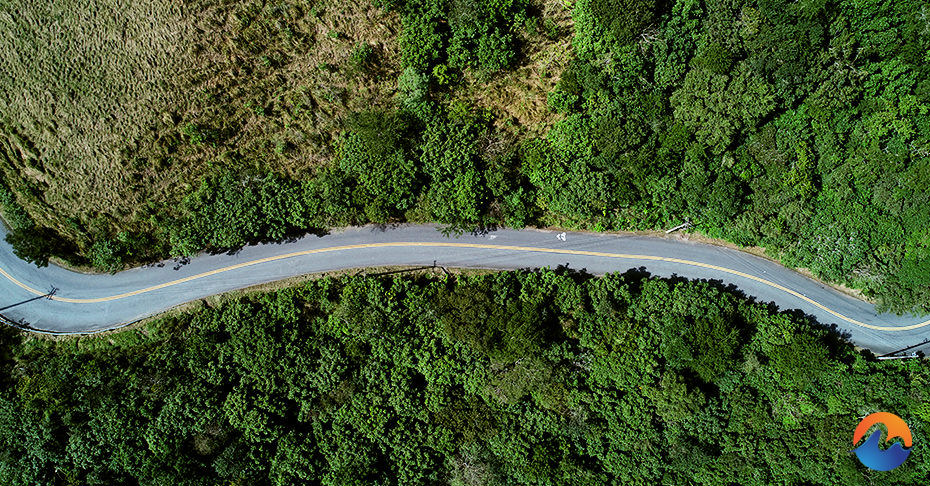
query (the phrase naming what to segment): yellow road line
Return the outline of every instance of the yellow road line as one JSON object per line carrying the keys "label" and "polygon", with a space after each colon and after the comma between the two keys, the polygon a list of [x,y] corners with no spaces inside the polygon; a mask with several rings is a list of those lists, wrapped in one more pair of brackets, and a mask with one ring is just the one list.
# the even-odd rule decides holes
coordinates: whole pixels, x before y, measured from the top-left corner
{"label": "yellow road line", "polygon": [[[870,329],[882,331],[905,331],[917,329],[930,325],[930,320],[907,326],[896,327],[871,325],[846,316],[795,291],[773,282],[750,274],[720,266],[682,259],[645,255],[611,253],[590,251],[501,245],[445,242],[392,242],[349,245],[301,251],[263,258],[228,266],[137,290],[106,297],[86,299],[79,299],[56,296],[50,296],[52,300],[69,303],[84,304],[103,303],[142,294],[230,271],[261,264],[295,257],[321,253],[360,249],[394,247],[442,247],[483,249],[588,256],[623,259],[668,262],[710,269],[746,278],[772,287],[794,296],[847,322]],[[35,295],[46,295],[46,293],[32,288],[16,279],[0,267],[0,274],[18,286]]]}

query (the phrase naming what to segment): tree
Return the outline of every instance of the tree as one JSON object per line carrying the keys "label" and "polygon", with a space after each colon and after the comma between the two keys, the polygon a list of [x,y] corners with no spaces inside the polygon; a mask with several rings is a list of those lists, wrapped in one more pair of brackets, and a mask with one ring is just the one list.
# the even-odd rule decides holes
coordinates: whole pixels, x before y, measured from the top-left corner
{"label": "tree", "polygon": [[583,57],[594,57],[604,53],[615,54],[627,44],[636,40],[652,22],[656,15],[656,2],[652,0],[583,0],[576,3],[573,13],[573,18],[576,23],[575,47]]}
{"label": "tree", "polygon": [[393,217],[399,217],[414,205],[419,186],[419,173],[412,156],[410,139],[415,136],[411,123],[403,112],[365,112],[354,115],[350,121],[351,131],[347,133],[341,150],[339,166],[342,171],[354,179],[353,190],[353,205],[363,208],[366,218],[374,222],[386,222]]}
{"label": "tree", "polygon": [[721,153],[730,146],[740,132],[753,130],[760,119],[771,112],[775,106],[775,99],[773,91],[765,81],[754,77],[746,64],[740,64],[732,77],[724,74],[718,74],[702,69],[693,69],[686,74],[682,86],[672,94],[671,101],[674,111],[675,118],[694,130],[696,139],[707,146],[715,153]]}

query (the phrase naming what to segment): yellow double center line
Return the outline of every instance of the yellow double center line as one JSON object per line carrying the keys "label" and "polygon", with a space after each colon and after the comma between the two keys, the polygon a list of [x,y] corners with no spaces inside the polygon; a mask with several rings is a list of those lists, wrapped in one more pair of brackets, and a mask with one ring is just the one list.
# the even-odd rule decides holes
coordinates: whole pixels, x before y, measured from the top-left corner
{"label": "yellow double center line", "polygon": [[[716,265],[681,259],[648,255],[626,254],[576,250],[485,244],[442,242],[389,242],[338,246],[325,248],[293,252],[254,260],[224,267],[137,290],[106,297],[83,299],[69,298],[53,295],[50,299],[61,302],[80,304],[90,304],[108,302],[146,293],[234,270],[290,258],[322,253],[362,249],[397,247],[438,247],[480,249],[574,255],[633,260],[667,262],[715,270],[749,279],[777,289],[796,297],[845,321],[862,327],[880,331],[905,331],[917,329],[930,325],[930,320],[907,326],[879,326],[865,323],[846,316],[796,291],[762,278],[736,270]],[[1,267],[0,274],[18,286],[35,295],[46,295],[46,293],[35,289],[17,280]]]}

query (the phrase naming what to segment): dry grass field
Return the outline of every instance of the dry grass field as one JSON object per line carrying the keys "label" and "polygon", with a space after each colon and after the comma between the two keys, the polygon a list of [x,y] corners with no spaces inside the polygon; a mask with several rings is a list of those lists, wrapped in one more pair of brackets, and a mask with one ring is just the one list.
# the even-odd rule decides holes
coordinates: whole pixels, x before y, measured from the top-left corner
{"label": "dry grass field", "polygon": [[[0,176],[39,223],[54,228],[84,249],[96,237],[127,229],[144,231],[157,208],[175,204],[203,174],[218,164],[246,164],[298,176],[332,157],[332,142],[348,112],[390,103],[396,87],[398,17],[371,6],[338,1],[154,0],[64,0],[53,2],[0,1]],[[363,61],[376,68],[363,70],[358,65]]]}
{"label": "dry grass field", "polygon": [[181,102],[184,95],[173,84],[177,73],[191,71],[193,65],[183,48],[190,29],[182,22],[182,9],[168,0],[135,1],[69,0],[38,2],[23,0],[3,0],[0,4],[0,158],[4,181],[18,192],[33,216],[44,224],[61,227],[70,216],[88,223],[93,213],[112,213],[113,217],[124,218],[131,207],[125,203],[137,200],[133,192],[133,173],[125,169],[120,151],[128,142],[140,138],[160,114]]}

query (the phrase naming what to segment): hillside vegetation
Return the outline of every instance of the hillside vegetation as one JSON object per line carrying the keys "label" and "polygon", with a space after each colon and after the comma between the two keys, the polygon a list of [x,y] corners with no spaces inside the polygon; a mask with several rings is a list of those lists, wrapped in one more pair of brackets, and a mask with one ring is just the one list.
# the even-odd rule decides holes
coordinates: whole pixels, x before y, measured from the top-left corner
{"label": "hillside vegetation", "polygon": [[82,0],[43,5],[9,0],[0,16],[0,51],[4,55],[0,94],[7,103],[0,113],[0,177],[39,226],[58,235],[73,250],[60,255],[79,264],[89,263],[104,269],[168,253],[161,232],[152,235],[159,215],[169,214],[200,181],[220,168],[237,171],[272,171],[300,179],[333,158],[334,144],[347,113],[389,104],[396,85],[398,16],[369,5],[339,2],[190,0],[128,1]]}
{"label": "hillside vegetation", "polygon": [[[516,485],[703,484],[923,484],[930,471],[926,458],[930,437],[930,369],[921,360],[873,361],[800,315],[780,313],[705,283],[652,279],[633,273],[596,278],[580,274],[545,271],[434,278],[324,278],[293,289],[234,298],[114,335],[56,342],[31,338],[23,343],[5,334],[0,372],[0,474],[3,484],[386,484]],[[863,416],[876,411],[893,411],[907,421],[914,436],[911,458],[892,472],[869,472],[850,451],[851,432]]]}
{"label": "hillside vegetation", "polygon": [[[200,0],[183,6],[190,9],[187,59],[202,67],[180,84],[192,88],[148,138],[121,152],[116,173],[146,199],[83,207],[55,198],[53,186],[82,177],[74,171],[30,168],[25,151],[7,149],[2,182],[36,223],[15,236],[22,254],[41,262],[50,251],[107,270],[156,256],[225,248],[353,223],[433,220],[464,231],[480,226],[552,225],[600,231],[666,228],[690,219],[698,231],[743,245],[760,245],[788,265],[806,267],[825,279],[857,287],[889,309],[930,311],[930,7],[924,1],[651,0],[579,0],[570,4],[554,1],[390,0],[359,7],[292,1],[274,3]],[[27,136],[23,123],[4,122],[8,140]],[[50,241],[49,231],[61,237],[60,245],[29,245],[30,240]],[[87,184],[77,198],[94,192]],[[4,21],[17,28],[17,16]]]}

